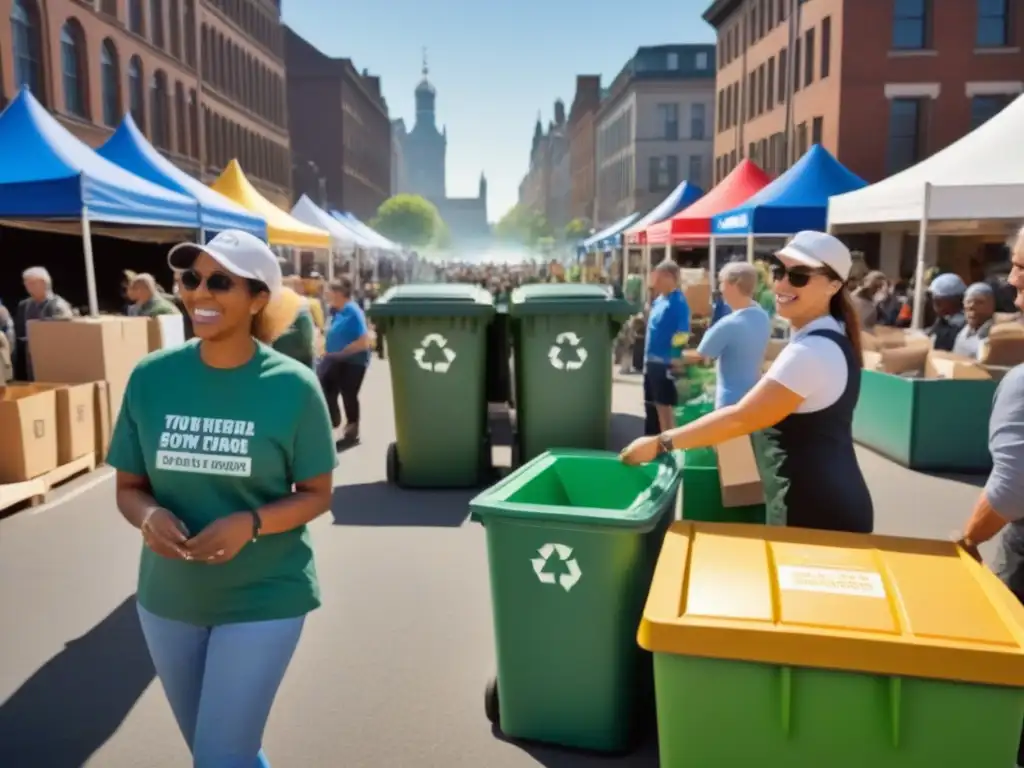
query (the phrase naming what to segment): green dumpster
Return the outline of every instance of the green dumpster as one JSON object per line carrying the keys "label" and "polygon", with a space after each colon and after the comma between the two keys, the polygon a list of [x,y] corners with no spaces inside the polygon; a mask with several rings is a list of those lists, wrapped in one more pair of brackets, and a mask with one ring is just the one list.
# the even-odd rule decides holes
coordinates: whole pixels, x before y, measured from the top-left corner
{"label": "green dumpster", "polygon": [[966,472],[986,472],[992,467],[988,447],[988,424],[996,383],[990,379],[907,378],[874,370],[862,370],[861,390],[853,421],[853,434],[856,441],[911,469],[929,471]]}
{"label": "green dumpster", "polygon": [[490,293],[470,284],[425,284],[394,286],[369,308],[369,316],[386,335],[391,371],[397,442],[389,445],[387,457],[387,480],[405,487],[453,488],[478,486],[489,475],[491,460],[487,425],[486,380],[486,334],[495,312]]}
{"label": "green dumpster", "polygon": [[612,297],[604,286],[588,284],[533,284],[517,288],[511,295],[509,312],[512,323],[517,434],[514,446],[513,465],[527,461],[549,449],[557,447],[607,449],[610,434],[613,340],[630,313],[629,303]]}
{"label": "green dumpster", "polygon": [[488,686],[485,701],[487,715],[507,736],[611,753],[628,750],[652,711],[652,675],[649,656],[636,648],[635,633],[664,532],[669,522],[679,475],[674,456],[640,468],[623,465],[616,455],[603,451],[553,450],[533,459],[471,502],[472,519],[483,523],[486,530],[497,659],[497,679]]}
{"label": "green dumpster", "polygon": [[1024,609],[993,573],[949,542],[766,526],[676,522],[666,534],[636,639],[653,655],[661,768],[1008,768],[1015,764],[1024,706]]}

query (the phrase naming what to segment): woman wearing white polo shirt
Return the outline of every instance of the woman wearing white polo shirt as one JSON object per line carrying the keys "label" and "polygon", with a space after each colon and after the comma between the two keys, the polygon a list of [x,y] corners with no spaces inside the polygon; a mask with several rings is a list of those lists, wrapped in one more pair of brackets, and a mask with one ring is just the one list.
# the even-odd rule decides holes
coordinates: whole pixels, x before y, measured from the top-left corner
{"label": "woman wearing white polo shirt", "polygon": [[859,395],[862,360],[858,319],[845,287],[852,265],[851,253],[837,238],[822,232],[806,231],[798,233],[776,256],[771,265],[778,314],[790,322],[792,337],[766,374],[739,403],[718,410],[686,426],[636,440],[622,452],[623,461],[633,464],[649,462],[662,452],[715,445],[742,435],[751,435],[763,483],[769,524],[857,532],[872,532],[874,506],[856,458],[852,434],[853,413]]}

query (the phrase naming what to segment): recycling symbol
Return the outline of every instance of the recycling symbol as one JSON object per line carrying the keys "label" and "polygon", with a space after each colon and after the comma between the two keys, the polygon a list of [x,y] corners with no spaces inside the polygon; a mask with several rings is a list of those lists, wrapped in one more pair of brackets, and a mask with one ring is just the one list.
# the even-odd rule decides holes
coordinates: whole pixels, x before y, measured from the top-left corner
{"label": "recycling symbol", "polygon": [[[587,350],[579,346],[583,340],[572,332],[563,332],[556,337],[554,345],[550,348],[548,356],[552,366],[559,370],[576,370],[581,369],[588,356]],[[575,349],[575,359],[562,360],[562,352],[567,349]],[[568,358],[572,356],[567,353]]]}
{"label": "recycling symbol", "polygon": [[[553,584],[557,583],[568,593],[579,581],[581,577],[581,569],[573,556],[573,549],[566,545],[549,543],[542,546],[538,551],[539,556],[531,560],[532,566],[541,584]],[[548,563],[556,552],[558,559],[562,565],[564,572],[557,576],[556,574],[547,570]]]}
{"label": "recycling symbol", "polygon": [[456,357],[456,353],[447,346],[448,340],[440,334],[432,333],[424,337],[419,347],[414,350],[414,358],[420,369],[438,373],[447,373]]}

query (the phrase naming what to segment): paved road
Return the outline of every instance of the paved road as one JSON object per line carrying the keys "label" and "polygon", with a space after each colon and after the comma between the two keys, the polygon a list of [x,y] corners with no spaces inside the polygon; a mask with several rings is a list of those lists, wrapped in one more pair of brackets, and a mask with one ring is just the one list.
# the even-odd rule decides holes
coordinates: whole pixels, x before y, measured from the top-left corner
{"label": "paved road", "polygon": [[[608,765],[651,768],[657,765],[653,743],[631,757],[616,760],[515,745],[494,737],[482,711],[482,686],[493,668],[489,599],[482,529],[465,521],[468,492],[404,493],[384,484],[384,451],[393,434],[387,366],[376,362],[365,385],[366,441],[341,457],[333,512],[313,525],[325,606],[312,615],[269,725],[265,746],[275,766],[370,768],[405,766],[412,768],[595,768]],[[0,766],[11,768],[179,768],[189,762],[157,683],[139,632],[133,602],[139,535],[119,519],[110,480],[90,488],[88,479],[70,490],[63,501],[36,513],[26,510],[0,522]],[[960,525],[978,491],[969,481],[934,478],[909,472],[864,451],[860,458],[873,490],[880,532],[943,537]],[[619,443],[640,432],[637,382],[618,380],[615,386],[615,431]],[[507,449],[497,449],[498,462],[508,463]]]}

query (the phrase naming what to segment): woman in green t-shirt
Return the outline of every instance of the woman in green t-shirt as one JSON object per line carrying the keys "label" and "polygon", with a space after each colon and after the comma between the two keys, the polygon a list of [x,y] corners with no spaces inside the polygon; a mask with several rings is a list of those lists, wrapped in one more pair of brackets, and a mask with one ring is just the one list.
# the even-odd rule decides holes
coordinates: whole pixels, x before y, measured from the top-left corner
{"label": "woman in green t-shirt", "polygon": [[154,665],[196,766],[270,766],[261,749],[263,731],[275,696],[298,641],[306,614],[321,604],[307,524],[329,509],[336,456],[326,405],[313,371],[262,343],[276,338],[294,315],[280,322],[282,276],[275,256],[261,240],[241,231],[226,231],[204,246],[185,244],[172,249],[168,261],[179,277],[183,303],[194,324],[194,341],[147,356],[132,372],[110,447],[108,461],[117,471],[117,503],[124,517],[142,532],[143,544],[137,593],[140,621]]}

